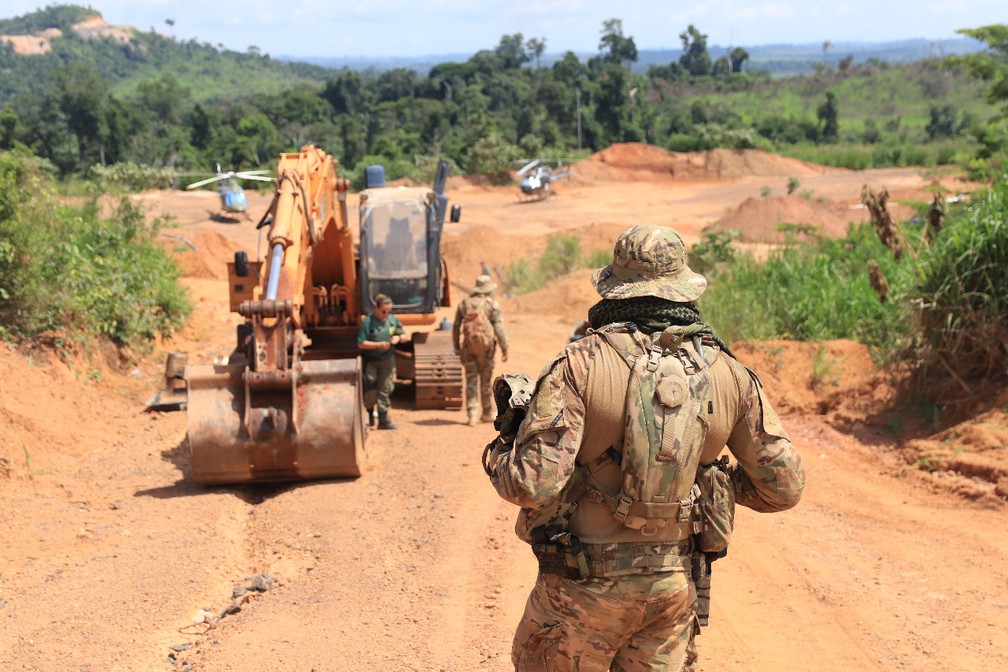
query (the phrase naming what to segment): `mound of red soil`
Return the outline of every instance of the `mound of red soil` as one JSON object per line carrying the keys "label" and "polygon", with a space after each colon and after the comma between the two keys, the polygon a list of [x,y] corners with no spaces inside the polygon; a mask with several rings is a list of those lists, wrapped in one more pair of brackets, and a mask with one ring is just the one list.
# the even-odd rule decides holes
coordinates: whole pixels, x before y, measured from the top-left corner
{"label": "mound of red soil", "polygon": [[866,346],[850,340],[839,339],[820,343],[785,341],[748,342],[735,343],[730,347],[740,362],[758,372],[773,405],[781,412],[821,412],[825,398],[863,388],[878,372]]}
{"label": "mound of red soil", "polygon": [[824,199],[815,200],[794,196],[770,196],[766,197],[751,197],[706,229],[716,231],[735,230],[741,234],[740,241],[758,243],[783,242],[798,235],[809,233],[835,238],[845,235],[850,223],[859,223],[868,219],[867,209],[856,209]]}
{"label": "mound of red soil", "polygon": [[184,231],[178,230],[164,231],[157,241],[172,253],[184,277],[227,280],[227,263],[233,260],[236,246],[234,241],[217,232],[208,230],[188,229]]}
{"label": "mound of red soil", "polygon": [[587,310],[600,300],[589,279],[594,269],[580,269],[552,282],[547,286],[535,291],[517,295],[502,300],[502,308],[506,314],[521,314],[549,316],[567,322],[572,330],[579,321],[587,319]]}
{"label": "mound of red soil", "polygon": [[768,153],[761,150],[732,150],[720,148],[703,152],[674,153],[655,146],[638,143],[620,143],[611,146],[572,166],[571,175],[573,179],[588,182],[614,180],[637,181],[650,181],[670,179],[736,179],[748,176],[797,176],[818,175],[835,172],[846,172]]}

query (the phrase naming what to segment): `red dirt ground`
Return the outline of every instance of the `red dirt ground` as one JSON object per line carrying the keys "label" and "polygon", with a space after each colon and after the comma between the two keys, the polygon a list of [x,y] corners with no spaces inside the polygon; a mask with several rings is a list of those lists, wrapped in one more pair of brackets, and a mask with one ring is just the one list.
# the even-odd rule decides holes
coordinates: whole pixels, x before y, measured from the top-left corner
{"label": "red dirt ground", "polygon": [[[143,413],[143,405],[162,380],[165,352],[184,349],[195,364],[231,350],[235,317],[227,311],[223,266],[236,249],[257,250],[254,222],[214,223],[214,193],[152,192],[138,198],[155,213],[175,216],[164,242],[180,261],[197,308],[191,322],[169,341],[124,365],[115,351],[62,359],[49,348],[0,350],[0,519],[8,531],[0,556],[0,668],[24,670],[177,670],[206,671],[509,670],[510,639],[536,572],[531,552],[512,533],[515,509],[499,500],[481,471],[480,452],[493,433],[489,425],[467,427],[462,413],[416,410],[402,390],[393,401],[399,431],[369,434],[365,475],[356,480],[206,488],[191,483],[184,413]],[[893,389],[858,343],[835,341],[818,344],[779,342],[733,344],[737,356],[760,374],[806,462],[809,488],[798,508],[772,517],[740,510],[732,551],[715,566],[711,624],[700,636],[701,670],[1008,670],[1008,525],[1007,396],[958,426],[897,436],[888,427],[921,423],[883,413]],[[912,169],[859,172],[834,171],[756,152],[675,155],[631,144],[614,147],[578,165],[547,202],[522,203],[516,187],[490,189],[452,178],[448,196],[463,207],[463,222],[446,225],[444,248],[456,292],[466,291],[484,261],[498,269],[542,251],[551,232],[566,231],[582,237],[584,250],[610,249],[618,233],[637,221],[674,226],[691,245],[708,224],[737,218],[753,231],[774,231],[777,221],[795,222],[856,203],[863,184],[888,188],[894,199],[929,200],[934,181],[953,192],[963,188],[952,175],[923,175]],[[499,370],[535,373],[565,342],[570,328],[596,299],[584,269],[534,293],[501,299],[513,355]],[[797,176],[814,197],[783,196],[790,176]],[[267,205],[268,197],[250,193],[253,218]],[[255,576],[265,590],[234,595]]]}

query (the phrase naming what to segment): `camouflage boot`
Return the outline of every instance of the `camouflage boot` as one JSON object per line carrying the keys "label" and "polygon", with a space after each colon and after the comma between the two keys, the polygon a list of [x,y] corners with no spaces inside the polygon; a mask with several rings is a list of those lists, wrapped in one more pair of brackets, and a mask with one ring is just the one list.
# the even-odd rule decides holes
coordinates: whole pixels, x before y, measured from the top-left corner
{"label": "camouflage boot", "polygon": [[372,408],[367,409],[368,419],[368,426],[372,428],[375,426],[375,411],[374,407],[370,407]]}

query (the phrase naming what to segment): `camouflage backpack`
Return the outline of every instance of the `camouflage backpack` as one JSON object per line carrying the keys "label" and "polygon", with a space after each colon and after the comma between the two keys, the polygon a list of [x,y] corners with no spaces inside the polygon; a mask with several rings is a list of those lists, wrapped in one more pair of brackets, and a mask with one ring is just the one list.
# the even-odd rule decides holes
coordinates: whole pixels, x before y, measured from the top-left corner
{"label": "camouflage backpack", "polygon": [[652,536],[668,525],[686,524],[695,534],[704,530],[696,482],[700,458],[706,436],[710,385],[708,365],[703,356],[683,346],[684,338],[697,335],[692,327],[672,326],[653,336],[618,328],[604,328],[598,332],[621,356],[631,368],[626,402],[624,435],[621,454],[616,457],[622,468],[621,493],[611,496],[588,485],[585,498],[608,506],[622,525]]}
{"label": "camouflage backpack", "polygon": [[493,327],[487,315],[486,308],[486,303],[489,299],[479,299],[467,298],[465,302],[465,310],[463,315],[462,332],[462,349],[468,356],[481,357],[489,356],[493,351],[496,344]]}

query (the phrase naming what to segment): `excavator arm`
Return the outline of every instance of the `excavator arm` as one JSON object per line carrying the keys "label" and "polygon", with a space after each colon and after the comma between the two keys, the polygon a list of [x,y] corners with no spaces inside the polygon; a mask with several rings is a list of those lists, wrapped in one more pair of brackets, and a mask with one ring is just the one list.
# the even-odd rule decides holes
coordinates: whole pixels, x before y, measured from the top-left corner
{"label": "excavator arm", "polygon": [[231,304],[246,321],[239,329],[236,350],[225,364],[186,367],[188,436],[194,480],[201,483],[229,483],[359,476],[363,459],[364,435],[360,360],[346,344],[356,327],[359,311],[357,296],[357,266],[346,206],[347,181],[336,176],[334,159],[315,146],[305,146],[300,152],[280,154],[274,200],[258,226],[267,228],[268,253],[249,298]]}

